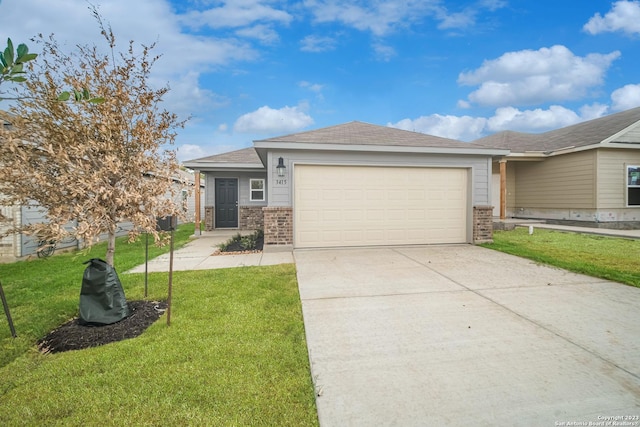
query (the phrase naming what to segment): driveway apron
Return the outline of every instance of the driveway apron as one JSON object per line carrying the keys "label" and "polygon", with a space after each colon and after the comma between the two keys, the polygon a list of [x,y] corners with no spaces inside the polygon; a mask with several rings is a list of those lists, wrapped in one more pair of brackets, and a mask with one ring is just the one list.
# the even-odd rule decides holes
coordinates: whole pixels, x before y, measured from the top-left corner
{"label": "driveway apron", "polygon": [[548,426],[613,421],[623,416],[640,427],[640,327],[640,289],[536,264],[530,261],[471,245],[437,246],[294,251],[320,426],[380,426],[499,425]]}

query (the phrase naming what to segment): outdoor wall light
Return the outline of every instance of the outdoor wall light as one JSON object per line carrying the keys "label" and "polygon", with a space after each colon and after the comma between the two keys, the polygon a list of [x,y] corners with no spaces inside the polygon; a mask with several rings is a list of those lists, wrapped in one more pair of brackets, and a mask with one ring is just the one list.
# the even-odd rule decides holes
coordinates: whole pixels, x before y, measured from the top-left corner
{"label": "outdoor wall light", "polygon": [[286,168],[284,164],[284,160],[283,157],[279,157],[278,162],[278,164],[276,168],[277,169],[277,173],[279,177],[284,177]]}

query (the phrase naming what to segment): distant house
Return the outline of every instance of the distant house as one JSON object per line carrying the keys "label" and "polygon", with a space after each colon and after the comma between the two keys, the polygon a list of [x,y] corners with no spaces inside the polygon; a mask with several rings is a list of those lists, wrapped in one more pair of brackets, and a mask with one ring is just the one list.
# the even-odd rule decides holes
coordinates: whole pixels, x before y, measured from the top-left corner
{"label": "distant house", "polygon": [[[0,206],[0,211],[4,217],[11,218],[9,222],[0,223],[0,235],[4,235],[10,229],[16,226],[22,226],[45,221],[46,210],[36,204],[24,205]],[[11,262],[24,257],[35,255],[38,248],[39,243],[36,237],[13,233],[0,238],[0,262]],[[184,214],[187,222],[193,222],[195,218],[195,191],[191,191],[195,185],[194,174],[189,172],[181,171],[174,181],[177,192],[174,201],[184,206]],[[69,249],[78,247],[79,243],[75,238],[56,243],[56,249]],[[125,235],[132,227],[132,223],[124,222],[119,225],[118,235]],[[204,195],[201,191],[201,202],[199,206],[203,206]],[[202,181],[199,187],[204,188]],[[68,224],[72,228],[75,224]]]}
{"label": "distant house", "polygon": [[640,228],[640,107],[559,129],[539,134],[533,134],[505,131],[473,141],[473,146],[488,147],[510,150],[510,154],[493,162],[493,186],[492,202],[495,216],[540,219],[589,226],[613,228]]}
{"label": "distant house", "polygon": [[359,122],[350,123],[279,137],[255,141],[253,147],[184,162],[185,166],[203,173],[206,181],[205,222],[207,229],[264,229],[266,244],[292,245],[297,248],[454,243],[470,243],[492,240],[491,169],[493,160],[507,155],[509,150],[481,147],[449,139]]}

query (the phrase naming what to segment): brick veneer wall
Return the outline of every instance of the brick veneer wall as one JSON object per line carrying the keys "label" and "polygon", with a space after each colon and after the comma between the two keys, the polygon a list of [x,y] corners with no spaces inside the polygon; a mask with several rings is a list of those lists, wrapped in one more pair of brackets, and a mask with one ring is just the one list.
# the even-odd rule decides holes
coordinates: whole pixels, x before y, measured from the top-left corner
{"label": "brick veneer wall", "polygon": [[293,212],[291,207],[264,207],[262,210],[264,214],[264,243],[267,244],[283,245],[288,244],[293,244]]}
{"label": "brick veneer wall", "polygon": [[[262,207],[258,206],[241,206],[239,209],[239,229],[246,230],[254,230],[263,229],[264,223]],[[206,232],[215,230],[215,206],[207,206],[205,209],[205,217],[204,219]]]}
{"label": "brick veneer wall", "polygon": [[474,206],[473,211],[473,243],[484,243],[493,241],[493,206]]}
{"label": "brick veneer wall", "polygon": [[205,231],[210,231],[214,230],[215,224],[214,219],[215,221],[215,210],[213,206],[205,206]]}
{"label": "brick veneer wall", "polygon": [[263,212],[262,207],[258,206],[241,206],[240,209],[240,224],[239,222],[240,229],[247,230],[262,230],[264,226],[264,216]]}

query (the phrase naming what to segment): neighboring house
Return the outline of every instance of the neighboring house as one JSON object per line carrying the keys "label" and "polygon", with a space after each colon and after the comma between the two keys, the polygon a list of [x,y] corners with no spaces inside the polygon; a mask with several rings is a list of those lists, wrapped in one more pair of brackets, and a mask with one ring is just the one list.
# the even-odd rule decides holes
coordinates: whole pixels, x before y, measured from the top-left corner
{"label": "neighboring house", "polygon": [[[185,218],[179,222],[187,222],[185,223],[195,222],[196,216],[196,204],[195,177],[193,172],[188,172],[180,169],[178,177],[174,181],[174,186],[178,191],[175,197],[174,202],[182,204]],[[202,208],[204,205],[204,183],[200,177],[200,192],[199,190],[200,201],[199,206],[201,211],[200,218],[204,212]]]}
{"label": "neighboring house", "polygon": [[[0,238],[0,262],[10,262],[28,256],[36,254],[39,242],[35,237],[14,233]],[[28,205],[0,206],[1,213],[7,218],[11,218],[11,222],[0,223],[0,235],[4,235],[6,231],[14,227],[38,223],[45,221],[46,210],[35,204]],[[184,204],[185,222],[193,222],[195,218],[195,191],[193,191],[195,185],[194,174],[180,170],[180,175],[173,180],[177,191],[174,202]],[[56,243],[56,249],[65,249],[78,248],[79,242],[73,238]],[[125,235],[132,227],[132,223],[120,223],[118,235]],[[201,207],[204,203],[204,195],[201,191]],[[204,188],[202,181],[199,185]],[[67,226],[73,227],[74,223]],[[100,238],[106,238],[106,234]]]}
{"label": "neighboring house", "polygon": [[493,164],[493,202],[495,216],[540,219],[550,222],[574,223],[579,225],[612,228],[640,228],[640,107],[559,129],[539,134],[530,134],[505,131],[474,141],[474,145],[511,150],[509,155]]}
{"label": "neighboring house", "polygon": [[451,243],[470,243],[492,240],[491,168],[494,158],[508,155],[507,150],[474,146],[459,141],[359,122],[352,122],[331,127],[279,137],[255,141],[253,147],[185,162],[185,166],[204,173],[206,181],[205,222],[207,230],[222,228],[264,229],[266,244],[287,244],[297,248]]}

